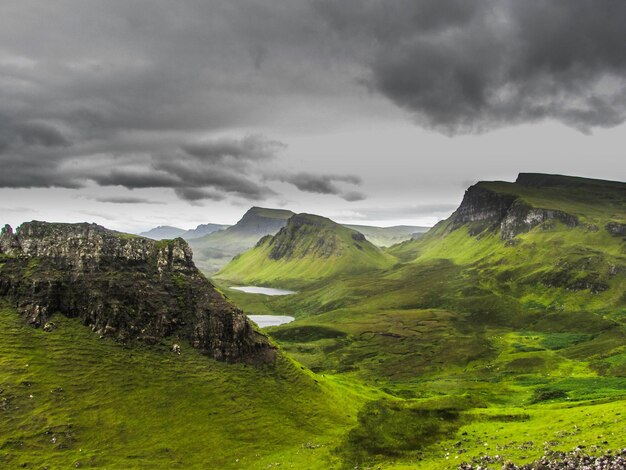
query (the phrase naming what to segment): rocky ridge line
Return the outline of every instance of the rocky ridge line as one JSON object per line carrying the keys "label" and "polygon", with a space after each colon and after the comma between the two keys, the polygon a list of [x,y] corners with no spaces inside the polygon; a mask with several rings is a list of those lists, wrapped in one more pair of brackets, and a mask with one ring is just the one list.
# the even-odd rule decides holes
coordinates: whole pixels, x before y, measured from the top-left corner
{"label": "rocky ridge line", "polygon": [[21,225],[15,234],[7,224],[0,234],[0,294],[12,302],[28,323],[39,328],[49,324],[53,313],[59,312],[69,317],[77,317],[101,336],[123,341],[140,340],[153,344],[167,338],[188,340],[193,347],[218,360],[233,362],[261,363],[272,362],[277,351],[267,338],[256,330],[241,311],[228,302],[198,270],[193,263],[191,249],[183,239],[157,241],[115,232],[95,224],[57,224],[33,221]]}

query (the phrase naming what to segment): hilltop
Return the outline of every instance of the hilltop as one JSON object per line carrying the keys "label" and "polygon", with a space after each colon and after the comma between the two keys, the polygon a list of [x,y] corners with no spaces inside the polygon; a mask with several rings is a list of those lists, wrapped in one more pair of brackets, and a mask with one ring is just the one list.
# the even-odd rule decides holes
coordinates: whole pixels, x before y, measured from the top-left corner
{"label": "hilltop", "polygon": [[263,236],[272,235],[286,225],[287,221],[294,213],[288,210],[272,209],[257,207],[251,207],[235,225],[223,230],[215,232],[189,241],[194,253],[194,260],[203,271],[213,273],[226,264],[236,255],[254,246]]}
{"label": "hilltop", "polygon": [[321,216],[306,214],[298,214],[291,217],[285,226],[276,235],[263,237],[254,248],[238,256],[219,272],[215,277],[243,283],[260,283],[264,285],[286,285],[305,284],[341,275],[386,268],[394,264],[394,259],[366,240],[364,235]]}

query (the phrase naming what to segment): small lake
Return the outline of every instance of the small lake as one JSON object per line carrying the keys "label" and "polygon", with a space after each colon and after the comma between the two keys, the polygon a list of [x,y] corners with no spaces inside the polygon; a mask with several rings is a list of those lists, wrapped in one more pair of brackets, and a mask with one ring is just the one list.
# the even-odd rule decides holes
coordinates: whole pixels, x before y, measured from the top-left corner
{"label": "small lake", "polygon": [[290,316],[276,315],[248,315],[248,318],[255,322],[260,328],[264,328],[272,326],[276,326],[292,322],[295,318]]}
{"label": "small lake", "polygon": [[271,296],[280,296],[293,294],[297,293],[295,291],[279,289],[265,287],[247,286],[241,287],[229,287],[232,289],[252,294],[261,294]]}

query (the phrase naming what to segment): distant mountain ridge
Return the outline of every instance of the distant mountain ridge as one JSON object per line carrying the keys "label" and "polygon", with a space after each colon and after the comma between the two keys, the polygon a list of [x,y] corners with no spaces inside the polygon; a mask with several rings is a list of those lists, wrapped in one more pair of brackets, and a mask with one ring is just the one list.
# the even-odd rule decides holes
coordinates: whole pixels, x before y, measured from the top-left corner
{"label": "distant mountain ridge", "polygon": [[287,221],[294,213],[288,210],[263,208],[255,206],[248,210],[236,224],[224,230],[214,232],[205,236],[189,240],[194,253],[194,260],[203,271],[213,273],[230,261],[233,257],[252,247],[264,236],[274,234],[286,225]]}
{"label": "distant mountain ridge", "polygon": [[171,226],[159,226],[139,234],[141,236],[155,240],[172,239],[179,237],[188,240],[201,237],[217,231],[227,229],[229,225],[206,223],[208,224],[200,224],[194,229],[187,230]]}
{"label": "distant mountain ridge", "polygon": [[254,248],[236,257],[218,273],[216,277],[238,282],[287,285],[303,284],[357,271],[381,269],[391,266],[394,262],[393,258],[367,240],[363,234],[343,226],[327,218],[310,214],[298,214],[289,218],[286,225],[273,236],[267,235],[260,240]]}

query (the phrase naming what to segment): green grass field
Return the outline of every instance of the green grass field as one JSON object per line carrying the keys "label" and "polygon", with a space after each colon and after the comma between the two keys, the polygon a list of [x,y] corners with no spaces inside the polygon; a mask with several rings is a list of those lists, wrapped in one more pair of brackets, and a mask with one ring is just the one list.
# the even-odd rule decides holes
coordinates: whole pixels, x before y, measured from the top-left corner
{"label": "green grass field", "polygon": [[124,346],[108,340],[101,340],[87,328],[73,320],[60,316],[53,318],[59,328],[49,333],[26,326],[14,310],[4,305],[0,310],[0,468],[69,468],[77,463],[84,468],[262,468],[279,463],[286,468],[328,468],[339,460],[333,451],[344,432],[354,424],[360,405],[370,393],[365,389],[352,389],[314,375],[282,356],[275,367],[258,368],[219,363],[202,355],[184,343],[181,356],[171,353],[167,344],[151,347],[140,344]]}
{"label": "green grass field", "polygon": [[[498,193],[513,194],[531,206],[575,214],[580,223],[573,228],[553,219],[509,240],[502,240],[498,231],[473,232],[472,223],[451,231],[452,219],[440,224],[424,237],[393,246],[386,251],[396,261],[373,271],[362,270],[326,279],[316,275],[318,269],[311,261],[297,283],[281,282],[278,265],[270,273],[260,261],[245,265],[246,277],[229,276],[231,265],[224,269],[215,282],[236,303],[249,313],[280,314],[295,316],[297,321],[267,330],[284,351],[319,375],[373,387],[389,395],[367,403],[360,413],[358,425],[346,435],[341,454],[356,465],[382,465],[386,468],[449,468],[482,455],[499,455],[502,461],[491,466],[498,469],[507,458],[521,464],[540,457],[547,450],[570,450],[580,445],[591,451],[626,446],[626,428],[621,414],[626,400],[626,243],[603,228],[610,221],[623,223],[626,205],[622,184],[599,185],[570,180],[546,189],[507,183],[480,183]],[[298,294],[275,298],[239,293],[228,288],[231,284],[250,280],[260,285],[300,288]]]}

